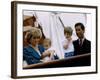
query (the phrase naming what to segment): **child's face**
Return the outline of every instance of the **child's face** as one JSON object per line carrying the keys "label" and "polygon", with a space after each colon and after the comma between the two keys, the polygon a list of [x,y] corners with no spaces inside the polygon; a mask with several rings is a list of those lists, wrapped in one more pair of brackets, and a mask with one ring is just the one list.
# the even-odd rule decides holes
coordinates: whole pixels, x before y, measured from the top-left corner
{"label": "child's face", "polygon": [[70,38],[72,36],[68,33],[66,33],[64,34],[66,38]]}
{"label": "child's face", "polygon": [[46,50],[49,48],[51,47],[49,46],[51,46],[49,42],[45,42],[44,40],[43,45]]}

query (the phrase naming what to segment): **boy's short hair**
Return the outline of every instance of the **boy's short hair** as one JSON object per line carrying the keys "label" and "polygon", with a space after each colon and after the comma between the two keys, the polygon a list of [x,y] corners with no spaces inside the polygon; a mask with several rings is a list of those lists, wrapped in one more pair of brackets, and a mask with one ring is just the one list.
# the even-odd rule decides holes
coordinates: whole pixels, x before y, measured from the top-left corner
{"label": "boy's short hair", "polygon": [[67,27],[65,27],[64,30],[64,34],[68,33],[68,34],[72,35],[73,31],[73,29],[69,26]]}

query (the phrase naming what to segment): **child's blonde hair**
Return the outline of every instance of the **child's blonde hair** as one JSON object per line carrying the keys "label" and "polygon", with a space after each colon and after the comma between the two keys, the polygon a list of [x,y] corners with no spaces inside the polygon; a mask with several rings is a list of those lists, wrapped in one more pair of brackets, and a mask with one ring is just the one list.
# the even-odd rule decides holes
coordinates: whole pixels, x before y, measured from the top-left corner
{"label": "child's blonde hair", "polygon": [[64,28],[64,34],[68,33],[68,34],[72,35],[73,31],[73,29],[69,26],[68,26]]}

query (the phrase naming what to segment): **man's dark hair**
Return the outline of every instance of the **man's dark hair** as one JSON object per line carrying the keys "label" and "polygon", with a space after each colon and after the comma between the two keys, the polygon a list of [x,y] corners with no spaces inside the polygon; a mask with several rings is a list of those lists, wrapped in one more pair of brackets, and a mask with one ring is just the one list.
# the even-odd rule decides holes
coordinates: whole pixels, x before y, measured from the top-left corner
{"label": "man's dark hair", "polygon": [[80,26],[82,30],[85,30],[85,25],[84,27],[83,23],[76,23],[75,25],[75,29],[77,26]]}

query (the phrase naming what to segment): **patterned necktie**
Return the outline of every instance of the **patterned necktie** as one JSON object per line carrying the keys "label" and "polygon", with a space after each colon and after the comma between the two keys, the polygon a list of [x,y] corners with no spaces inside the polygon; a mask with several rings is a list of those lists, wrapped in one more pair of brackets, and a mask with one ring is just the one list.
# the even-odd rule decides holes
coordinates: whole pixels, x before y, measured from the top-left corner
{"label": "patterned necktie", "polygon": [[80,44],[79,44],[81,48],[82,44],[82,39],[80,39]]}

